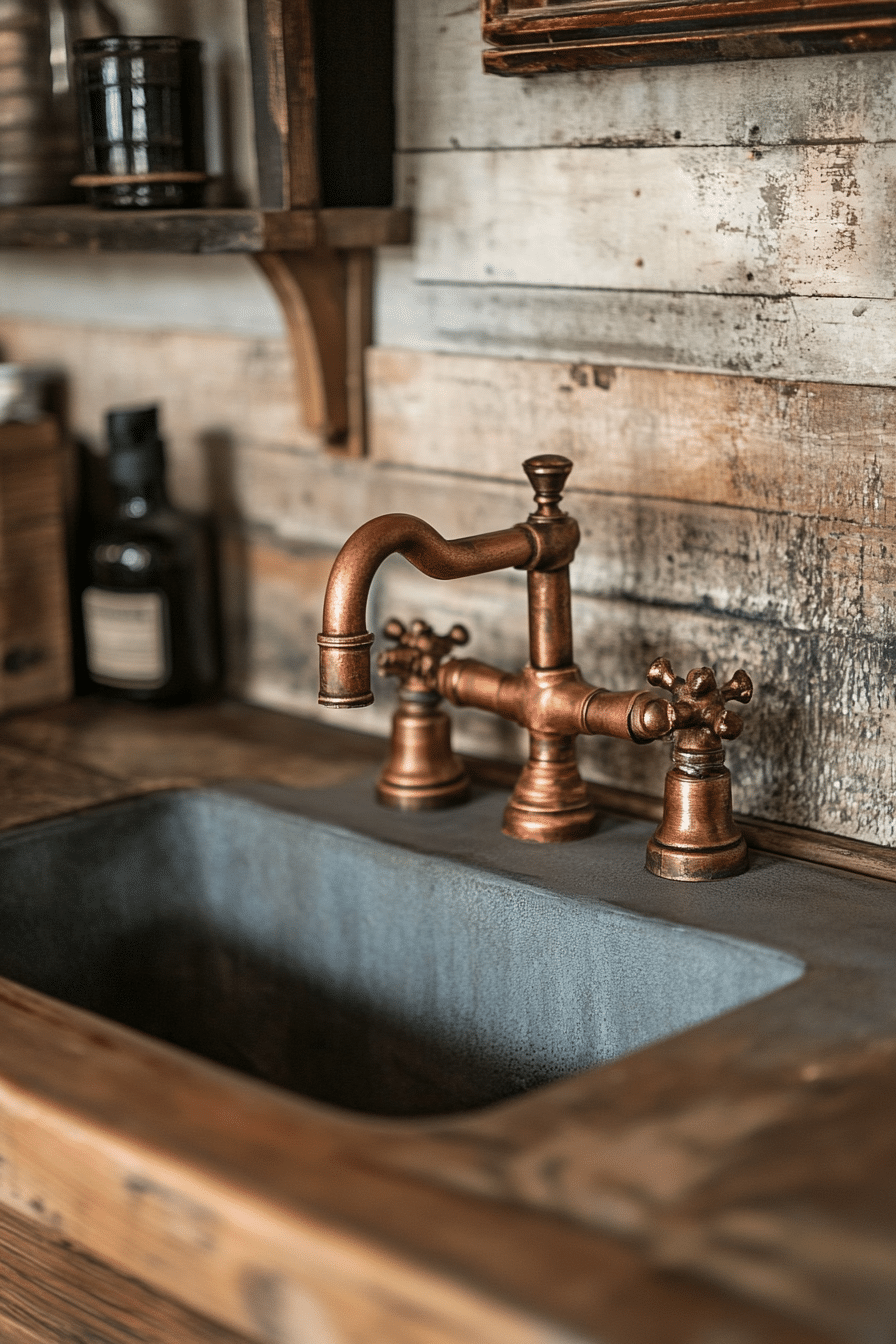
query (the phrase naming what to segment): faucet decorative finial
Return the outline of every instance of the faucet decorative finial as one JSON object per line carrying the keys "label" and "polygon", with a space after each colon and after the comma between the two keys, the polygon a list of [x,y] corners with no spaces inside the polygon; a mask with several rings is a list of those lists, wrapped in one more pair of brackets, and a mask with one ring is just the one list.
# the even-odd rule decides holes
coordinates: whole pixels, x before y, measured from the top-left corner
{"label": "faucet decorative finial", "polygon": [[535,502],[538,507],[534,517],[555,517],[560,516],[558,505],[573,465],[569,459],[558,455],[546,454],[527,459],[522,465],[535,493]]}

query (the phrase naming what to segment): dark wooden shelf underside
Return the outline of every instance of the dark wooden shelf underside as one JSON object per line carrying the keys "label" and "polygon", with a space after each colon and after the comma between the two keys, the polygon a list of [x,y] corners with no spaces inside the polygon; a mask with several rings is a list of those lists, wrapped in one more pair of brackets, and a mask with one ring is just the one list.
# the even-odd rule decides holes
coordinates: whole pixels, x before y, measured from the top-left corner
{"label": "dark wooden shelf underside", "polygon": [[407,209],[371,207],[311,210],[271,211],[235,208],[144,211],[99,210],[80,205],[7,207],[0,210],[0,247],[44,250],[81,249],[97,252],[141,252],[194,254],[250,253],[311,250],[318,244],[338,248],[364,248],[407,242],[410,237],[410,213]]}

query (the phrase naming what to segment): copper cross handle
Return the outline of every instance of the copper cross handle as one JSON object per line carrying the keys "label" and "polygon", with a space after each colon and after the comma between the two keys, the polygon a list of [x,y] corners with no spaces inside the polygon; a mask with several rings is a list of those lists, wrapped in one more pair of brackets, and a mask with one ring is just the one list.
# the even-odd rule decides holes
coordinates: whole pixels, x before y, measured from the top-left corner
{"label": "copper cross handle", "polygon": [[395,647],[384,651],[378,656],[377,665],[380,676],[397,676],[403,691],[419,694],[437,693],[437,677],[439,665],[454,647],[467,644],[469,637],[467,629],[460,624],[454,625],[445,636],[436,635],[430,625],[421,620],[414,620],[408,630],[399,619],[391,618],[383,629],[384,636],[396,641]]}
{"label": "copper cross handle", "polygon": [[652,685],[660,686],[670,692],[674,698],[673,702],[656,699],[647,705],[644,712],[645,727],[657,736],[680,729],[706,729],[720,739],[733,739],[739,736],[743,728],[743,719],[739,714],[724,707],[727,701],[749,702],[753,693],[753,683],[744,669],[738,669],[729,681],[719,688],[713,669],[706,667],[692,669],[685,678],[677,677],[668,658],[658,658],[647,671],[647,679]]}

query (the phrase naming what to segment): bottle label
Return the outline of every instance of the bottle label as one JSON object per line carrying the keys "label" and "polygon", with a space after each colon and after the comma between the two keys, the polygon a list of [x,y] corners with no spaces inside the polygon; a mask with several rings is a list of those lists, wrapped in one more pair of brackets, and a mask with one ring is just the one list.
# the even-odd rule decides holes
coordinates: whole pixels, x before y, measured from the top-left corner
{"label": "bottle label", "polygon": [[89,673],[97,682],[123,688],[150,689],[161,687],[170,677],[167,607],[165,594],[155,591],[132,593],[90,587],[83,592],[82,601]]}

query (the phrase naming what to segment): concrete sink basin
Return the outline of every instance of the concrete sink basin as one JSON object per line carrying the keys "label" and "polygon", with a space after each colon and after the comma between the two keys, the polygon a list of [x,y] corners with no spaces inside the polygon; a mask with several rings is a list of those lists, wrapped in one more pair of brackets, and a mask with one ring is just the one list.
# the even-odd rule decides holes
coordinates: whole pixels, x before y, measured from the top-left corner
{"label": "concrete sink basin", "polygon": [[500,798],[488,794],[451,813],[405,816],[376,808],[367,782],[314,793],[251,785],[155,794],[0,836],[0,975],[313,1099],[364,1112],[398,1116],[436,1114],[477,1108],[617,1057],[789,984],[804,970],[798,958],[754,942],[614,905],[619,882],[668,886],[643,872],[643,826],[610,822],[595,840],[550,847],[520,845],[499,835]]}

